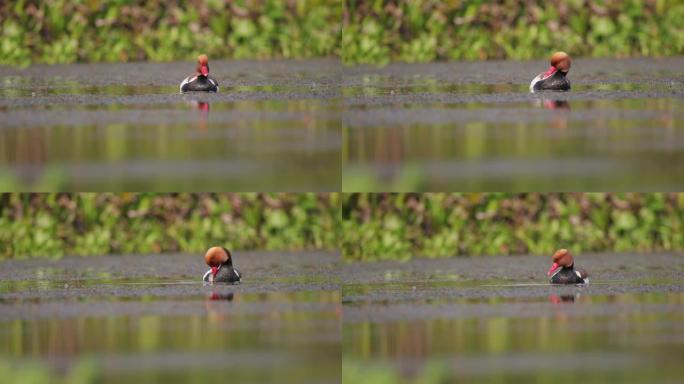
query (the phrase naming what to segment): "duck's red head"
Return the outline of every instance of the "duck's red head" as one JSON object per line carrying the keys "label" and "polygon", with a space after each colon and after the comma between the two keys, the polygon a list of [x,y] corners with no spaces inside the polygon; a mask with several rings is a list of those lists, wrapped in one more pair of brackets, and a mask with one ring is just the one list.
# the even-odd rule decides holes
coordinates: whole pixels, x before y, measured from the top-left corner
{"label": "duck's red head", "polygon": [[570,70],[571,64],[571,60],[570,56],[566,53],[562,51],[559,51],[554,53],[551,57],[551,66],[562,72],[566,72],[566,73]]}
{"label": "duck's red head", "polygon": [[557,269],[564,267],[570,267],[574,265],[574,260],[572,256],[567,249],[558,249],[552,257],[553,263],[551,267],[547,273],[547,276],[551,276]]}
{"label": "duck's red head", "polygon": [[569,72],[571,65],[571,60],[570,56],[566,53],[562,51],[558,51],[553,54],[550,61],[551,67],[543,74],[543,78],[546,78],[552,75],[557,71],[560,71],[565,73]]}
{"label": "duck's red head", "polygon": [[209,72],[208,62],[208,58],[207,55],[203,54],[198,56],[198,60],[197,73],[198,73],[204,76],[208,76]]}
{"label": "duck's red head", "polygon": [[212,275],[216,277],[218,270],[221,265],[226,264],[232,265],[231,255],[227,248],[215,246],[210,248],[205,254],[204,258],[207,265],[211,267]]}

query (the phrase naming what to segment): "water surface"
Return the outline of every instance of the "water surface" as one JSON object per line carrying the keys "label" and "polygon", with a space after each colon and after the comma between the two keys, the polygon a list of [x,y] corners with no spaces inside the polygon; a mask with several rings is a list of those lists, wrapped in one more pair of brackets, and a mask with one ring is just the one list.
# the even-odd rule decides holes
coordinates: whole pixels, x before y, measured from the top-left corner
{"label": "water surface", "polygon": [[118,383],[145,381],[163,383],[235,380],[246,382],[338,382],[340,369],[340,321],[339,286],[333,274],[339,256],[325,253],[281,254],[254,252],[235,257],[245,278],[241,284],[207,286],[200,282],[203,269],[201,258],[183,255],[137,256],[117,256],[96,258],[68,258],[58,261],[4,262],[0,277],[0,382],[12,378],[20,382],[39,376],[36,382],[72,381]]}
{"label": "water surface", "polygon": [[23,70],[0,67],[0,185],[6,190],[95,190],[106,191],[129,190],[186,191],[226,190],[237,191],[339,191],[340,182],[341,112],[337,63],[333,60],[256,62],[238,61],[217,61],[212,64],[212,74],[221,84],[221,93],[179,95],[178,84],[194,67],[191,63],[165,63],[35,66]]}
{"label": "water surface", "polygon": [[[345,382],[404,382],[408,383],[467,382],[590,382],[678,382],[683,372],[679,361],[684,354],[684,308],[683,261],[681,255],[592,255],[576,260],[590,271],[592,282],[587,286],[553,286],[546,283],[541,266],[547,266],[539,257],[440,260],[418,260],[403,264],[390,262],[353,264],[345,267],[346,273],[356,276],[343,286],[344,321],[343,330],[343,376]],[[497,265],[512,265],[507,269],[498,269]]]}

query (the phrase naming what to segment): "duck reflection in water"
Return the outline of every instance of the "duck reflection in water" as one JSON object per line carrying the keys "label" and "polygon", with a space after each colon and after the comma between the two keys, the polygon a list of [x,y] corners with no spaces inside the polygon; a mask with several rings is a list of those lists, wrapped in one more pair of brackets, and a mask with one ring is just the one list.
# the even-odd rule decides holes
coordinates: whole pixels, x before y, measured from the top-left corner
{"label": "duck reflection in water", "polygon": [[570,115],[571,108],[569,103],[567,100],[563,100],[539,98],[533,101],[534,106],[554,111],[549,122],[551,127],[560,130],[565,130],[568,126],[568,119]]}
{"label": "duck reflection in water", "polygon": [[575,294],[564,294],[560,295],[552,294],[549,297],[549,301],[554,304],[570,303],[574,303],[577,298],[578,300],[580,296],[579,292]]}
{"label": "duck reflection in water", "polygon": [[210,301],[233,301],[234,297],[234,293],[232,292],[217,292],[216,290],[212,290],[212,292],[206,298]]}
{"label": "duck reflection in water", "polygon": [[205,101],[193,100],[189,100],[191,101],[187,101],[187,104],[197,109],[199,112],[198,126],[200,130],[205,131],[207,130],[208,122],[208,117],[210,109],[210,103]]}
{"label": "duck reflection in water", "polygon": [[233,308],[234,293],[231,291],[226,291],[218,290],[214,288],[207,295],[204,304],[208,320],[211,324],[225,324],[231,315]]}
{"label": "duck reflection in water", "polygon": [[548,109],[569,110],[571,109],[570,106],[569,102],[566,100],[551,100],[543,99],[543,104],[544,108]]}
{"label": "duck reflection in water", "polygon": [[210,104],[207,102],[202,102],[198,101],[197,104],[197,108],[201,111],[208,112],[210,108]]}
{"label": "duck reflection in water", "polygon": [[545,109],[565,111],[565,110],[569,111],[571,108],[570,103],[566,100],[551,99],[547,99],[542,97],[542,98],[534,100],[533,105],[536,107],[540,107]]}

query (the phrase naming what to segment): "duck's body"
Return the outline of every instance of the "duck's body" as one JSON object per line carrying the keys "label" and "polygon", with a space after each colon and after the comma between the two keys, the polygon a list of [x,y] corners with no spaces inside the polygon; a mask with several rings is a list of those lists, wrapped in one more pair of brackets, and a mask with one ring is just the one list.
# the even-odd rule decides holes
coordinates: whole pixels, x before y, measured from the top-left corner
{"label": "duck's body", "polygon": [[191,92],[218,92],[219,88],[216,80],[208,76],[196,75],[191,75],[186,78],[183,81],[180,85],[180,93]]}
{"label": "duck's body", "polygon": [[217,271],[215,275],[212,274],[212,269],[208,270],[203,277],[203,282],[214,282],[233,283],[241,281],[241,275],[239,271],[231,266],[221,265],[217,269]]}
{"label": "duck's body", "polygon": [[586,273],[583,274],[583,270],[575,270],[573,266],[568,267],[564,267],[560,268],[551,276],[550,281],[553,284],[586,284]]}
{"label": "duck's body", "polygon": [[584,284],[588,283],[588,273],[583,269],[574,269],[574,260],[571,254],[565,249],[560,249],[554,253],[552,258],[553,264],[547,273],[550,278],[550,282],[553,284]]}
{"label": "duck's body", "polygon": [[570,83],[566,77],[566,73],[557,70],[548,75],[548,70],[547,72],[539,75],[533,79],[530,85],[530,91],[534,93],[534,92],[551,90],[554,91],[567,91],[571,89]]}
{"label": "duck's body", "polygon": [[204,274],[203,281],[211,283],[219,282],[224,283],[235,283],[241,281],[242,274],[232,266],[232,257],[230,251],[223,247],[212,247],[205,253],[205,262],[211,269]]}
{"label": "duck's body", "polygon": [[198,58],[198,62],[195,73],[190,75],[183,80],[180,85],[180,93],[191,92],[218,92],[219,89],[217,81],[209,76],[208,56],[204,55],[200,55]]}
{"label": "duck's body", "polygon": [[530,92],[547,91],[567,91],[571,89],[570,83],[567,77],[567,75],[571,66],[571,58],[564,52],[555,52],[551,58],[551,67],[545,72],[536,76],[530,83]]}

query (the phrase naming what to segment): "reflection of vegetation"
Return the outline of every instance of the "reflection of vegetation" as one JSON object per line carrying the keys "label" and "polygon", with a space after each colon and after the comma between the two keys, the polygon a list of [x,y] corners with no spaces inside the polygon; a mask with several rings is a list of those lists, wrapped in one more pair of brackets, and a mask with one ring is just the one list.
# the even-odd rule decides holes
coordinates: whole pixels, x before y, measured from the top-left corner
{"label": "reflection of vegetation", "polygon": [[[106,121],[84,124],[79,122],[0,129],[0,191],[194,191],[198,192],[218,190],[241,191],[319,191],[334,190],[340,183],[339,172],[330,172],[331,167],[339,166],[339,149],[324,143],[339,133],[339,119],[318,117],[318,108],[308,100],[265,100],[234,103],[212,103],[211,112],[230,111],[247,117],[229,121],[211,118],[203,122],[201,113],[188,113],[197,119],[195,123],[164,121],[155,124],[131,121]],[[136,108],[132,112],[130,106],[113,105],[106,108],[104,120],[125,118],[113,112],[127,110],[129,114],[149,114],[147,108]],[[188,167],[184,173],[173,172],[173,163]],[[269,114],[291,114],[292,118],[273,117]],[[77,88],[65,87],[69,94],[78,92]],[[166,113],[170,110],[154,110],[154,115]],[[299,147],[306,143],[305,150]]]}
{"label": "reflection of vegetation", "polygon": [[343,170],[342,181],[343,192],[368,191],[383,191],[387,190],[396,191],[419,191],[425,189],[425,178],[418,167],[413,164],[407,164],[400,171],[395,179],[388,182],[379,178],[375,177],[374,173],[363,169],[347,167]]}
{"label": "reflection of vegetation", "polygon": [[[142,315],[110,316],[93,316],[87,314],[74,318],[40,318],[0,322],[0,383],[130,383],[150,382],[159,383],[213,382],[218,377],[228,377],[237,382],[290,382],[299,383],[339,376],[339,341],[326,337],[339,331],[339,315],[333,310],[340,299],[339,291],[309,292],[261,292],[253,294],[236,294],[233,302],[207,301],[196,314],[171,316],[151,313],[149,307]],[[240,361],[240,364],[214,364],[206,356],[223,355],[227,361]],[[145,298],[149,306],[160,305],[156,310],[165,312],[166,304]],[[66,368],[66,375],[51,369],[54,358],[59,358],[59,368]],[[325,304],[304,310],[297,304],[308,302]],[[128,300],[116,303],[106,299],[104,305],[127,305]],[[244,308],[255,303],[259,309],[254,312]],[[243,306],[232,311],[236,301]],[[118,364],[122,360],[136,363]]]}
{"label": "reflection of vegetation", "polygon": [[[414,384],[477,383],[509,383],[570,384],[578,381],[578,376],[572,368],[564,367],[559,360],[559,367],[541,367],[533,369],[510,368],[506,370],[493,364],[490,370],[479,375],[470,375],[459,372],[459,368],[467,365],[470,360],[462,360],[457,356],[426,362],[416,373],[409,375],[405,374],[399,363],[370,363],[345,358],[343,362],[342,375],[342,383],[365,384]],[[609,382],[630,383],[669,382],[678,382],[680,375],[680,367],[673,362],[665,366],[653,366],[641,364],[628,365],[613,370],[611,365],[600,369],[582,370],[581,377],[583,383],[590,383],[601,384]],[[488,364],[484,358],[481,364]]]}
{"label": "reflection of vegetation", "polygon": [[[358,360],[344,359],[342,370],[342,383],[367,384],[386,384],[409,383],[421,384],[440,383],[452,383],[457,378],[449,376],[449,368],[450,364],[440,362],[432,363],[427,363],[415,376],[409,376],[402,374],[396,366],[388,363],[377,363],[371,364]],[[465,382],[473,382],[471,381],[462,381]]]}
{"label": "reflection of vegetation", "polygon": [[149,253],[182,251],[201,252],[210,245],[219,244],[239,249],[299,250],[304,249],[336,249],[339,223],[339,194],[138,194],[134,193],[112,194],[86,194],[6,194],[0,196],[0,258],[19,258],[27,256],[43,256],[58,257],[65,254],[94,255],[113,253]]}
{"label": "reflection of vegetation", "polygon": [[[572,316],[562,306],[574,304],[557,304],[551,316],[544,311],[538,316],[502,316],[491,313],[487,316],[469,317],[463,312],[458,318],[432,318],[408,321],[347,323],[343,329],[343,383],[409,383],[492,382],[495,377],[511,378],[514,373],[520,375],[519,380],[501,381],[527,383],[531,382],[558,383],[564,369],[552,363],[565,361],[569,366],[586,365],[582,378],[583,382],[660,382],[680,376],[678,356],[682,348],[666,340],[671,327],[680,318],[678,314],[641,309],[643,305],[658,304],[681,305],[684,301],[684,295],[677,293],[665,294],[658,293],[649,295],[633,294],[595,297],[585,296],[578,300],[585,306],[612,306],[619,309],[607,318],[605,312],[598,316]],[[651,356],[635,365],[611,364],[598,372],[595,368],[616,358],[628,360],[644,355],[644,351]],[[502,299],[498,297],[488,301],[488,305],[501,304]],[[605,324],[620,323],[621,327],[612,327],[608,333]],[[567,380],[576,380],[571,374]],[[633,312],[624,312],[629,307]],[[637,339],[644,343],[633,343]]]}
{"label": "reflection of vegetation", "polygon": [[74,367],[70,369],[67,375],[63,377],[59,377],[52,374],[48,367],[40,364],[13,364],[0,360],[0,382],[7,383],[30,383],[34,384],[53,383],[77,384],[94,383],[96,382],[97,367],[95,363],[85,360],[78,362]]}
{"label": "reflection of vegetation", "polygon": [[637,0],[608,2],[592,0],[559,0],[530,2],[521,0],[508,1],[504,3],[481,0],[446,2],[431,0],[409,1],[359,1],[345,0],[345,9],[342,42],[342,58],[347,63],[385,63],[391,60],[424,61],[439,59],[467,59],[471,60],[501,58],[525,59],[534,58],[546,58],[552,50],[562,49],[576,56],[621,57],[640,55],[674,55],[684,53],[684,5],[679,1],[659,1]]}
{"label": "reflection of vegetation", "polygon": [[602,193],[575,194],[571,193],[552,194],[460,193],[451,194],[427,193],[423,194],[348,194],[343,196],[342,251],[346,260],[407,259],[416,254],[429,257],[447,257],[459,255],[548,254],[558,247],[566,247],[576,252],[684,250],[684,193],[664,193],[624,194]]}
{"label": "reflection of vegetation", "polygon": [[[65,184],[65,177],[58,167],[47,167],[40,176],[38,176],[36,180],[28,183],[20,178],[14,176],[11,169],[0,166],[0,191],[31,190],[37,190],[41,191],[46,190],[60,190]],[[4,135],[0,134],[0,138]]]}
{"label": "reflection of vegetation", "polygon": [[342,370],[342,382],[347,383],[364,384],[362,383],[384,384],[384,383],[391,384],[398,383],[401,379],[401,375],[393,370],[391,366],[383,366],[382,368],[375,366],[371,368],[368,365],[358,361],[353,361],[350,359],[343,359]]}
{"label": "reflection of vegetation", "polygon": [[104,6],[97,2],[74,2],[59,0],[32,2],[21,0],[0,5],[0,64],[24,65],[32,62],[63,63],[78,61],[110,61],[191,59],[201,52],[206,53],[211,57],[254,58],[284,57],[297,58],[333,55],[338,53],[341,19],[341,6],[336,0],[303,0],[291,1],[269,0],[257,2],[201,1],[189,0],[171,3],[158,0],[132,3],[127,1],[109,2]]}
{"label": "reflection of vegetation", "polygon": [[[531,104],[511,103],[506,112],[492,110],[493,104],[479,102],[445,105],[440,102],[403,109],[383,108],[381,112],[355,108],[351,112],[363,114],[363,119],[350,118],[343,129],[342,174],[344,192],[491,191],[591,191],[648,189],[653,190],[679,190],[684,168],[674,166],[684,154],[680,147],[670,147],[668,136],[673,128],[682,124],[682,120],[672,113],[684,105],[676,99],[624,99],[620,100],[572,100],[573,114],[556,113],[540,120],[542,114],[529,109]],[[433,84],[434,80],[426,80],[425,92],[436,93],[444,92],[450,86]],[[602,109],[623,111],[634,116],[611,117],[603,116]],[[398,116],[386,118],[396,110]],[[521,114],[533,116],[532,121]],[[624,84],[614,88],[628,88]]]}

